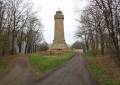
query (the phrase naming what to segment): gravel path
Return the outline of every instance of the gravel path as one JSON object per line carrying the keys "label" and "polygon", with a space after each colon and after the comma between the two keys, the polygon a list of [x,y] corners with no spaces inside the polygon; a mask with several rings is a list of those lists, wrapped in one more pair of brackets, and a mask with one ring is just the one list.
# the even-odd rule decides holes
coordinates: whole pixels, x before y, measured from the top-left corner
{"label": "gravel path", "polygon": [[53,73],[48,76],[44,79],[37,83],[39,84],[36,85],[98,85],[96,81],[92,78],[86,67],[85,62],[82,58],[81,58],[79,53],[77,53],[76,56],[75,56],[70,60],[62,67]]}

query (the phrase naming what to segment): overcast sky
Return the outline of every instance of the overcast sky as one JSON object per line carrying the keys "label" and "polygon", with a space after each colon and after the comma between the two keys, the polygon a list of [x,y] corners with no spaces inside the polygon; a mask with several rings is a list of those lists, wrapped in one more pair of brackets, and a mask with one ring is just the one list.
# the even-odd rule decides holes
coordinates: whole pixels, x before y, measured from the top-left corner
{"label": "overcast sky", "polygon": [[54,38],[54,16],[56,11],[60,8],[61,12],[62,11],[64,15],[64,25],[65,39],[68,44],[72,44],[76,40],[74,36],[75,31],[77,30],[76,26],[76,22],[75,20],[77,16],[77,12],[76,14],[75,9],[79,7],[81,9],[85,8],[86,4],[87,6],[87,1],[85,0],[32,0],[34,6],[33,6],[35,11],[36,9],[38,13],[37,16],[40,17],[42,23],[44,27],[44,34],[43,32],[45,40],[49,43],[52,43]]}

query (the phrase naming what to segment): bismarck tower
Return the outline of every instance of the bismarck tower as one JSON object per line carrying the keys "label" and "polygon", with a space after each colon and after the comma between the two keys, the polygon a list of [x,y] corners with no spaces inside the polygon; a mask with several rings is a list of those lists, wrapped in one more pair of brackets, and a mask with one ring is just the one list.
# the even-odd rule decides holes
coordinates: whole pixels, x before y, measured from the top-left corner
{"label": "bismarck tower", "polygon": [[65,41],[64,36],[64,14],[63,16],[62,11],[56,11],[56,14],[54,16],[55,23],[54,34],[54,38],[53,43],[51,49],[52,50],[68,50],[68,47]]}

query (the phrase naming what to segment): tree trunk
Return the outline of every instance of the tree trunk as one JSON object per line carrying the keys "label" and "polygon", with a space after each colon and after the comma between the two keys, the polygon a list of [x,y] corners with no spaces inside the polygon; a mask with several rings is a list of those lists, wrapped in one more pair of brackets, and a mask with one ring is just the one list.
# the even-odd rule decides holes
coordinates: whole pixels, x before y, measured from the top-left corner
{"label": "tree trunk", "polygon": [[22,49],[22,42],[19,42],[18,46],[19,48],[19,53],[21,53]]}
{"label": "tree trunk", "polygon": [[12,38],[12,45],[11,54],[15,54],[15,38],[14,33],[13,31]]}
{"label": "tree trunk", "polygon": [[101,41],[101,54],[104,55],[104,40],[103,35],[102,33],[100,37]]}

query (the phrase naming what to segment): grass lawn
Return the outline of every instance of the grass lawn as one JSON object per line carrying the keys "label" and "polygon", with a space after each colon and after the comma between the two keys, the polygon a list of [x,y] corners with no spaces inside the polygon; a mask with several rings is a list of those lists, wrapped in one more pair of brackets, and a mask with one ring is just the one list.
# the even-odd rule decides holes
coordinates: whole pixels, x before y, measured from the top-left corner
{"label": "grass lawn", "polygon": [[0,58],[0,74],[1,74],[6,71],[6,69],[9,63],[9,60],[5,58]]}
{"label": "grass lawn", "polygon": [[66,61],[71,58],[74,54],[74,52],[70,51],[71,52],[61,53],[49,53],[51,54],[47,53],[41,53],[31,54],[29,60],[29,61],[32,66],[34,70],[34,71],[38,73],[38,75],[42,75],[54,69],[65,62]]}
{"label": "grass lawn", "polygon": [[[117,78],[119,77],[115,77],[112,75],[116,73],[111,74],[113,73],[112,72],[110,73],[109,74],[106,70],[107,69],[107,70],[108,70],[109,67],[108,65],[108,68],[107,67],[107,66],[106,64],[106,68],[105,70],[104,68],[104,65],[100,66],[100,65],[95,63],[94,61],[96,61],[97,57],[96,59],[96,55],[91,52],[86,52],[88,53],[83,53],[82,55],[88,62],[88,67],[90,71],[94,78],[95,77],[97,79],[100,84],[101,85],[120,85],[120,79]],[[98,58],[99,60],[97,61],[101,61],[100,58]],[[108,60],[104,61],[101,62],[107,62]],[[111,68],[114,69],[116,68]]]}

